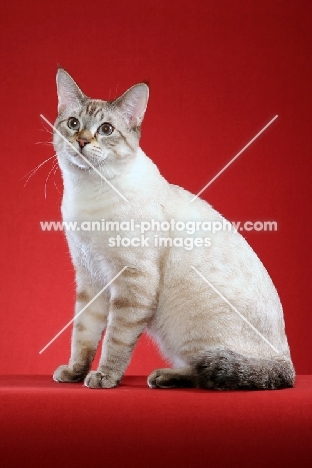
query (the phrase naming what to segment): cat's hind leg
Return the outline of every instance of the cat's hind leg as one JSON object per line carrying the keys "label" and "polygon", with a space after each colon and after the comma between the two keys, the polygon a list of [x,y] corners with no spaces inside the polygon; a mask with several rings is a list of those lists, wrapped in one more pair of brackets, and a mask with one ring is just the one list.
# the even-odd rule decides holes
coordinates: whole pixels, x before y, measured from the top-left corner
{"label": "cat's hind leg", "polygon": [[172,388],[197,387],[197,382],[198,378],[192,367],[186,365],[186,367],[175,369],[168,368],[158,369],[151,373],[147,380],[148,386],[151,388],[160,388],[165,389]]}

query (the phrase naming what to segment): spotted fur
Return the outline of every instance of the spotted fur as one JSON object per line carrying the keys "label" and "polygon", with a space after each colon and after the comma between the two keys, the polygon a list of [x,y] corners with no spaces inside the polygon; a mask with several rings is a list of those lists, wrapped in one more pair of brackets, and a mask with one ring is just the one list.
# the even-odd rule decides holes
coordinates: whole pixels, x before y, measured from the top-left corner
{"label": "spotted fur", "polygon": [[[153,242],[135,247],[111,245],[110,239],[116,232],[66,231],[67,239],[76,274],[77,293],[70,362],[54,372],[54,380],[61,382],[83,381],[89,388],[110,388],[118,385],[130,360],[132,352],[140,335],[146,330],[172,365],[172,369],[158,369],[149,376],[148,385],[152,388],[168,388],[186,386],[213,389],[273,389],[293,386],[295,376],[285,332],[282,308],[277,292],[263,264],[240,234],[233,230],[210,233],[211,244],[186,250],[182,247],[156,246]],[[60,68],[57,77],[59,112],[55,127],[76,149],[79,155],[55,131],[54,143],[64,182],[62,214],[64,220],[78,222],[106,220],[113,221],[135,220],[135,230],[127,233],[128,238],[141,237],[139,222],[150,220],[168,221],[172,219],[184,221],[223,221],[223,217],[208,204],[199,198],[190,203],[193,196],[182,188],[171,185],[162,177],[157,168],[139,147],[141,126],[148,100],[148,86],[139,83],[113,102],[87,98],[66,71]],[[244,322],[223,299],[201,279],[191,267],[195,268],[216,287],[239,312],[271,343],[271,347]],[[105,330],[99,368],[94,371],[90,370],[95,353]],[[109,287],[80,314],[99,291],[126,265],[126,270],[113,281]],[[185,233],[170,231],[165,234],[172,239],[178,236],[186,237]],[[203,237],[207,234],[199,229],[195,236]],[[128,199],[128,204],[121,198],[120,193]],[[155,234],[149,231],[148,235],[151,240]]]}

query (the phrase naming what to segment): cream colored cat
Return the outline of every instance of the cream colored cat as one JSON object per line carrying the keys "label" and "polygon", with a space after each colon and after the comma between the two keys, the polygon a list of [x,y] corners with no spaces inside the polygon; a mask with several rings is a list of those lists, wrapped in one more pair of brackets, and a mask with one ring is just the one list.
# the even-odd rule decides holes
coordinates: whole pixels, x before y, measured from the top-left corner
{"label": "cream colored cat", "polygon": [[[59,114],[55,124],[54,143],[64,182],[62,213],[64,221],[76,221],[81,228],[66,233],[71,256],[76,272],[76,315],[125,267],[124,271],[74,320],[70,364],[61,366],[54,372],[54,380],[61,382],[83,381],[89,388],[110,388],[118,385],[130,360],[133,349],[143,331],[152,336],[167,359],[173,364],[173,368],[155,370],[148,378],[148,386],[163,388],[189,386],[213,389],[274,389],[293,386],[295,375],[285,334],[282,307],[276,290],[264,266],[242,236],[233,229],[206,232],[207,222],[228,224],[209,204],[198,198],[191,203],[193,196],[182,188],[169,184],[161,175],[158,169],[139,147],[140,130],[147,104],[149,91],[147,85],[139,83],[113,102],[87,98],[66,71],[60,68],[57,75]],[[81,229],[86,225],[103,220],[129,223],[132,219],[131,229],[115,231]],[[103,348],[98,370],[90,371],[91,364],[104,331]],[[194,232],[181,229],[182,223],[197,226]],[[146,231],[149,222],[151,229]]]}

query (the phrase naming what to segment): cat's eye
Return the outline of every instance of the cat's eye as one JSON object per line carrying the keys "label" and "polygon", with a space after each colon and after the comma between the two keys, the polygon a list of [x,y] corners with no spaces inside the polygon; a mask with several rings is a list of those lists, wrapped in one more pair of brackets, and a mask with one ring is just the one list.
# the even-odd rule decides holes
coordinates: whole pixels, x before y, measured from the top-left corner
{"label": "cat's eye", "polygon": [[73,117],[70,117],[68,120],[67,124],[70,129],[75,130],[79,130],[80,126],[80,123],[78,119]]}
{"label": "cat's eye", "polygon": [[108,136],[112,134],[114,130],[114,128],[111,124],[107,123],[103,123],[98,129],[98,133],[102,135]]}

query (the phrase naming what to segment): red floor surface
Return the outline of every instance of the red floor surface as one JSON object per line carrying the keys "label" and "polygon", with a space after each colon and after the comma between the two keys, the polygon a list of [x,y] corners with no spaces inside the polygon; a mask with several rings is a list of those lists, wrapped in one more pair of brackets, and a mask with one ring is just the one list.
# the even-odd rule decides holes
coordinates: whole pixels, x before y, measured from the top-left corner
{"label": "red floor surface", "polygon": [[1,376],[0,381],[1,432],[0,467],[40,466],[45,467],[68,466],[155,467],[227,466],[254,467],[311,467],[312,453],[312,376],[297,376],[296,388],[277,391],[252,391],[224,392],[187,389],[173,390],[152,390],[146,387],[146,378],[139,376],[126,376],[119,388],[108,390],[90,390],[79,384],[57,384],[47,376]]}

